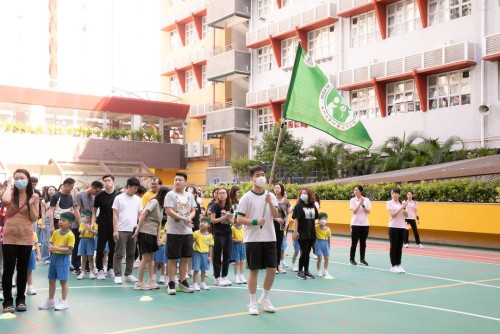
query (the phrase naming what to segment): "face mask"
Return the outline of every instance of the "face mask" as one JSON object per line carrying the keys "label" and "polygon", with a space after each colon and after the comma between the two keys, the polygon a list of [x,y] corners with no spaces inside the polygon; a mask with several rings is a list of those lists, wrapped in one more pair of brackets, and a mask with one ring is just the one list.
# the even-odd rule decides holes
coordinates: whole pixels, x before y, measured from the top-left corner
{"label": "face mask", "polygon": [[264,187],[266,182],[266,178],[265,176],[261,176],[256,178],[255,183],[258,187]]}
{"label": "face mask", "polygon": [[308,200],[308,195],[306,194],[302,194],[301,193],[300,198],[303,202],[307,202]]}
{"label": "face mask", "polygon": [[87,221],[87,219],[83,217],[82,216],[81,221],[82,223],[86,223]]}
{"label": "face mask", "polygon": [[20,180],[15,180],[14,183],[15,187],[19,189],[19,190],[23,190],[27,188],[28,182],[28,180],[26,179],[22,179]]}
{"label": "face mask", "polygon": [[320,224],[323,226],[326,225],[327,221],[325,220],[320,220]]}

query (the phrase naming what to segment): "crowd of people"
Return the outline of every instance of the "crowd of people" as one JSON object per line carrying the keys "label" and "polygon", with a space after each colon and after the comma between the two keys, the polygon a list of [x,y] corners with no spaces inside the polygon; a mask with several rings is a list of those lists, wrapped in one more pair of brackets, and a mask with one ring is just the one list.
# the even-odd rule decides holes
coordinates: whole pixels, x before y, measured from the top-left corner
{"label": "crowd of people", "polygon": [[[187,174],[179,172],[175,176],[172,189],[165,187],[159,177],[152,178],[150,191],[144,188],[138,178],[130,177],[123,189],[115,189],[114,175],[104,175],[101,180],[85,182],[85,190],[75,191],[75,179],[67,178],[57,190],[54,186],[44,187],[42,193],[35,189],[39,179],[31,176],[27,170],[19,169],[4,183],[1,190],[0,227],[0,274],[2,278],[3,312],[27,311],[26,294],[36,294],[31,273],[36,267],[36,263],[48,265],[49,297],[37,308],[61,310],[68,308],[68,282],[71,271],[79,281],[87,278],[101,280],[111,278],[115,284],[134,283],[134,290],[158,289],[164,284],[169,295],[205,290],[211,290],[205,278],[213,265],[214,286],[224,287],[234,284],[247,284],[250,299],[249,314],[259,315],[259,306],[266,312],[275,312],[269,296],[276,274],[286,274],[285,253],[290,220],[293,220],[294,251],[291,268],[298,279],[333,278],[328,271],[331,231],[328,225],[328,215],[320,210],[319,197],[306,187],[301,188],[296,204],[293,209],[282,184],[275,184],[271,192],[266,191],[266,171],[259,165],[250,170],[252,189],[240,198],[240,187],[215,188],[212,199],[205,209],[202,205],[201,190],[187,184]],[[391,273],[404,273],[401,262],[403,244],[408,246],[408,225],[413,229],[417,244],[422,248],[418,233],[418,205],[410,192],[406,201],[401,202],[399,188],[391,190],[392,200],[388,202]],[[368,266],[366,259],[366,242],[369,232],[368,216],[372,210],[370,200],[363,195],[363,187],[359,185],[354,188],[350,206],[352,213],[350,263],[356,266],[355,255],[358,242],[360,246],[359,264]],[[260,270],[265,270],[262,295],[257,299],[257,279]],[[311,251],[317,259],[316,274],[310,272]],[[55,294],[57,280],[61,286],[61,298],[56,303]],[[234,276],[230,280],[229,267],[234,262]],[[133,275],[134,265],[138,262],[137,278]],[[17,288],[15,304],[12,289],[14,284]],[[245,262],[248,269],[248,277],[244,275]]]}

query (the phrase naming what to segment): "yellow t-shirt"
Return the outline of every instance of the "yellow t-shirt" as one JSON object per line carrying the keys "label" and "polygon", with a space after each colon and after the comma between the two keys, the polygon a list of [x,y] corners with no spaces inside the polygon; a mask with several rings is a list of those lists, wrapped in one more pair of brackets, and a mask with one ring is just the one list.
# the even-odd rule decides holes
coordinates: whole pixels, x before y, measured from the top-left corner
{"label": "yellow t-shirt", "polygon": [[141,203],[143,208],[145,208],[145,207],[149,201],[150,200],[155,197],[156,197],[157,194],[152,192],[151,190],[150,190],[146,192],[141,199]]}
{"label": "yellow t-shirt", "polygon": [[[75,242],[75,237],[73,233],[69,230],[64,234],[61,234],[61,230],[59,229],[55,231],[54,231],[50,239],[50,243],[58,247],[68,247],[69,249],[73,249]],[[58,251],[53,252],[56,254],[68,254]]]}
{"label": "yellow t-shirt", "polygon": [[205,235],[203,234],[198,230],[193,233],[194,245],[194,251],[196,251],[200,253],[208,253],[209,251],[209,247],[214,245],[214,241],[213,237],[211,233],[209,233]]}
{"label": "yellow t-shirt", "polygon": [[243,240],[243,227],[242,227],[239,229],[238,229],[234,226],[231,227],[232,232],[232,236],[233,240]]}
{"label": "yellow t-shirt", "polygon": [[[165,235],[165,230],[163,229],[161,231],[160,229],[160,234],[159,236],[161,240]],[[164,241],[163,239],[161,246],[165,246],[166,244],[166,237]]]}
{"label": "yellow t-shirt", "polygon": [[[79,227],[80,237],[81,238],[94,238],[94,234],[90,232],[86,229],[85,228],[85,223],[82,222]],[[97,230],[97,224],[95,223],[92,229]]]}
{"label": "yellow t-shirt", "polygon": [[36,250],[36,247],[38,243],[38,238],[37,233],[34,232],[33,243],[33,245],[32,250]]}
{"label": "yellow t-shirt", "polygon": [[331,237],[331,232],[329,228],[327,226],[325,230],[321,229],[320,225],[316,225],[315,228],[316,234],[316,238],[319,240],[327,240],[327,237]]}

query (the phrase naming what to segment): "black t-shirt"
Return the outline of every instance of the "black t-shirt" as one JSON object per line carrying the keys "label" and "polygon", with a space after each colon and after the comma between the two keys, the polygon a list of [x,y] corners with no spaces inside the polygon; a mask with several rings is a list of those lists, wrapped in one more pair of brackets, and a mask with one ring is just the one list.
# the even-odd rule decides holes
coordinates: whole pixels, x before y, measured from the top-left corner
{"label": "black t-shirt", "polygon": [[310,204],[305,204],[298,202],[294,208],[292,218],[298,220],[298,226],[293,228],[296,228],[299,235],[299,239],[316,239],[315,225],[315,221],[318,217],[318,212],[316,207],[314,203]]}
{"label": "black t-shirt", "polygon": [[195,210],[195,215],[193,219],[192,220],[194,226],[193,228],[193,232],[199,230],[200,218],[201,211],[201,207],[199,203],[198,203],[195,198],[196,203]]}
{"label": "black t-shirt", "polygon": [[[231,227],[230,222],[229,220],[225,220],[219,223],[212,223],[214,234],[220,234],[218,235],[225,234],[223,235],[231,234]],[[212,213],[216,214],[215,215],[216,220],[217,219],[229,212],[233,213],[233,210],[231,209],[227,211],[221,207],[218,203],[215,203],[211,205]]]}
{"label": "black t-shirt", "polygon": [[55,211],[54,217],[58,220],[61,213],[66,212],[73,208],[73,198],[71,194],[64,194],[60,192],[56,192],[53,196],[50,201],[50,207],[55,207]]}
{"label": "black t-shirt", "polygon": [[99,209],[99,214],[97,218],[97,222],[99,226],[113,226],[113,211],[112,207],[115,197],[120,193],[116,190],[112,193],[107,193],[106,191],[102,191],[95,196],[93,208]]}

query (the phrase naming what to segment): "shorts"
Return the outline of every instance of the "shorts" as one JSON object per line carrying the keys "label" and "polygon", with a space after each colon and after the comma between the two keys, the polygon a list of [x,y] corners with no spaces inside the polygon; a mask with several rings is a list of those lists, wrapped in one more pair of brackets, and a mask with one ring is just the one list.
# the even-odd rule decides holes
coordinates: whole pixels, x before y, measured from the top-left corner
{"label": "shorts", "polygon": [[232,245],[231,260],[234,261],[244,261],[245,259],[245,247],[243,243],[238,243],[233,241]]}
{"label": "shorts", "polygon": [[[109,248],[108,241],[105,246],[104,253],[109,253]],[[97,250],[98,238],[98,236],[96,236],[95,239],[95,248],[93,249]]]}
{"label": "shorts", "polygon": [[287,237],[285,234],[282,241],[281,249],[284,250],[282,251],[286,250],[287,244]]}
{"label": "shorts", "polygon": [[78,256],[92,256],[94,255],[95,243],[94,238],[81,238],[78,247]]}
{"label": "shorts", "polygon": [[48,279],[54,279],[62,281],[67,281],[69,277],[70,261],[71,254],[59,254],[53,253],[51,257],[48,273]]}
{"label": "shorts", "polygon": [[208,253],[202,253],[195,251],[194,251],[192,259],[192,269],[195,271],[200,271],[200,270],[205,272],[209,270],[210,268],[210,264],[208,260]]}
{"label": "shorts", "polygon": [[300,250],[300,246],[298,240],[299,239],[295,240],[294,241],[294,245],[293,243],[294,247],[294,251],[296,252],[299,252]]}
{"label": "shorts", "polygon": [[314,246],[314,253],[316,256],[320,256],[324,255],[325,256],[329,256],[330,252],[330,250],[328,244],[328,240],[323,240],[317,239]]}
{"label": "shorts", "polygon": [[249,242],[245,244],[246,250],[246,256],[248,268],[251,270],[256,270],[270,268],[277,268],[277,257],[276,244],[275,240],[270,242]]}
{"label": "shorts", "polygon": [[191,258],[193,255],[193,234],[167,234],[167,243],[166,254],[168,259]]}
{"label": "shorts", "polygon": [[166,248],[165,250],[166,246],[165,245],[161,245],[158,250],[154,253],[153,260],[156,263],[167,263]]}
{"label": "shorts", "polygon": [[159,248],[157,241],[157,236],[152,234],[148,234],[139,232],[138,235],[138,242],[137,242],[139,249],[140,254],[142,254],[155,253]]}
{"label": "shorts", "polygon": [[29,261],[27,270],[36,270],[36,250],[32,250]]}

